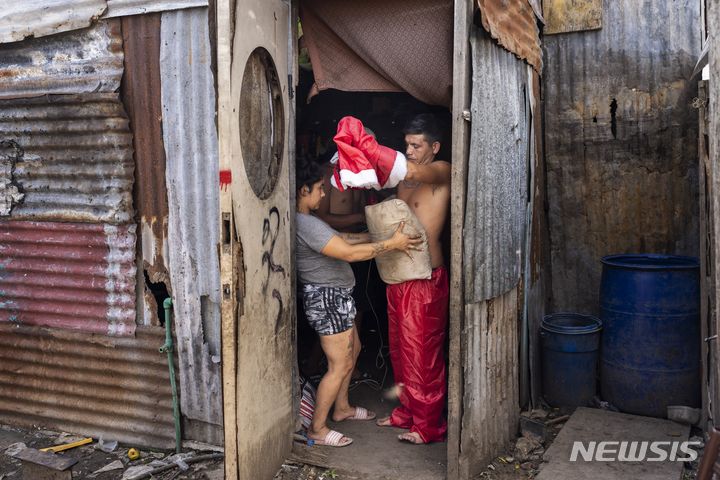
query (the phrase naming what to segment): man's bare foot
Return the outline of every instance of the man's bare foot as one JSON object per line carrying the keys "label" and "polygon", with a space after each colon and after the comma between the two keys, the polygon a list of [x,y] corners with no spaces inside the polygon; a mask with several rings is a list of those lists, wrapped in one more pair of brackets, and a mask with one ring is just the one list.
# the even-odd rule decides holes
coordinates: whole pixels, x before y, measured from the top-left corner
{"label": "man's bare foot", "polygon": [[405,441],[413,444],[420,445],[425,444],[421,436],[416,432],[409,432],[398,435],[398,439],[401,441]]}
{"label": "man's bare foot", "polygon": [[389,427],[393,426],[391,422],[391,418],[392,417],[388,416],[383,418],[376,421],[376,425],[378,426],[385,427]]}

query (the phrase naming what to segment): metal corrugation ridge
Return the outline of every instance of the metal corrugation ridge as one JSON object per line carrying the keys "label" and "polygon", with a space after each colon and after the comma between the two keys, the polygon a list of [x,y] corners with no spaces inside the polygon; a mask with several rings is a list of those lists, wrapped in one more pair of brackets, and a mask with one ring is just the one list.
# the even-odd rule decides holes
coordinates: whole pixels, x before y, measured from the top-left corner
{"label": "metal corrugation ridge", "polygon": [[20,1],[4,2],[0,11],[0,43],[16,42],[28,37],[39,37],[87,27],[89,26],[107,10],[106,0],[33,0],[32,2]]}
{"label": "metal corrugation ridge", "polygon": [[50,331],[42,328],[0,325],[0,422],[30,427],[35,426],[99,438],[112,439],[132,445],[170,449],[174,444],[174,427],[172,411],[172,397],[168,376],[167,355],[158,353],[158,348],[164,344],[164,329],[157,327],[142,327],[137,329],[135,338],[115,338],[72,332]]}
{"label": "metal corrugation ridge", "polygon": [[0,221],[0,322],[78,330],[86,332],[120,336],[132,336],[135,330],[135,225],[116,226],[105,224],[90,224],[12,221]]}
{"label": "metal corrugation ridge", "polygon": [[99,23],[90,28],[46,37],[31,39],[17,43],[0,45],[0,99],[28,97],[49,94],[65,94],[99,92],[113,92],[118,89],[123,72],[123,58],[122,41],[119,20],[107,20]]}
{"label": "metal corrugation ridge", "polygon": [[137,15],[155,12],[159,12],[185,9],[195,7],[208,7],[208,0],[107,0],[108,9],[104,17],[108,18],[113,17]]}
{"label": "metal corrugation ridge", "polygon": [[543,62],[539,31],[534,10],[527,0],[477,0],[481,13],[482,25],[500,45],[532,65],[538,73],[542,73]]}
{"label": "metal corrugation ridge", "polygon": [[132,138],[123,106],[116,93],[75,94],[0,101],[0,140],[16,142],[19,149],[14,165],[13,181],[25,195],[24,200],[17,204],[10,214],[13,219],[42,220],[77,222],[127,223],[133,220],[132,195],[133,173]]}
{"label": "metal corrugation ridge", "polygon": [[[141,243],[143,267],[152,283],[165,283],[170,289],[166,258],[168,202],[165,175],[165,154],[162,133],[162,119],[160,68],[160,13],[122,17],[123,45],[125,52],[125,72],[122,83],[121,94],[132,125],[136,178],[134,194],[134,202],[140,222],[139,238]],[[149,306],[145,323],[150,324],[157,321],[157,308],[151,295],[145,295],[144,300]]]}
{"label": "metal corrugation ridge", "polygon": [[219,237],[219,185],[218,144],[215,116],[216,101],[212,72],[207,8],[163,13],[161,23],[161,40],[160,61],[163,116],[163,135],[167,158],[166,173],[169,206],[168,227],[169,262],[179,347],[183,414],[190,418],[218,425],[222,424],[220,352],[220,297],[218,249]]}
{"label": "metal corrugation ridge", "polygon": [[[526,93],[530,68],[527,64],[499,46],[479,29],[474,29],[471,34],[472,68],[472,93],[471,108],[473,121],[470,127],[470,147],[467,180],[467,197],[464,232],[465,237],[463,258],[466,302],[473,303],[495,298],[516,287],[522,271],[522,253],[525,236],[529,143],[530,113]],[[481,121],[486,118],[493,121]]]}

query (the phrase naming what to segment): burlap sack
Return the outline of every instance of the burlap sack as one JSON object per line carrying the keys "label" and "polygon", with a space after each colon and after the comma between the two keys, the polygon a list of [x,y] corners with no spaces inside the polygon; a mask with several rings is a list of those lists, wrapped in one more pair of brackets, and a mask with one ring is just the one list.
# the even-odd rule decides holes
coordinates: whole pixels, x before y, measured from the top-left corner
{"label": "burlap sack", "polygon": [[426,233],[420,222],[404,201],[397,199],[391,199],[378,204],[365,207],[366,221],[373,242],[386,240],[392,237],[401,221],[406,223],[403,232],[411,235],[420,234],[423,241],[420,245],[421,251],[410,251],[412,259],[404,252],[398,251],[387,252],[375,258],[380,276],[386,284],[397,284],[408,280],[423,279],[430,279],[432,274],[432,268]]}

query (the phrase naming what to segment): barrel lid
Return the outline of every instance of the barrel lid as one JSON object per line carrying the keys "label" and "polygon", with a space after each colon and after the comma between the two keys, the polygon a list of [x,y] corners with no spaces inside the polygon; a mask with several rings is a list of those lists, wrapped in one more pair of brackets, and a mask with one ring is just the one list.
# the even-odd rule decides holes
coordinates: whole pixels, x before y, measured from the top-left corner
{"label": "barrel lid", "polygon": [[699,268],[699,261],[696,257],[672,255],[650,254],[620,254],[602,257],[601,262],[605,265],[615,267],[642,270],[674,270],[695,269]]}
{"label": "barrel lid", "polygon": [[599,332],[602,328],[602,324],[601,320],[594,316],[575,313],[556,313],[544,316],[541,326],[543,330],[549,331],[554,333],[569,334],[585,334]]}

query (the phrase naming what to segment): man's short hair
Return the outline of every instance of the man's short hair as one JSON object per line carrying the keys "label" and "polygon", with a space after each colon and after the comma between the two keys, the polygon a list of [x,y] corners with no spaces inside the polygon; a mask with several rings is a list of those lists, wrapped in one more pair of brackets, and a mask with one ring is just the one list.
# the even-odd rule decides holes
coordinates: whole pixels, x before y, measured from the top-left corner
{"label": "man's short hair", "polygon": [[431,146],[435,142],[441,142],[442,136],[440,128],[434,115],[427,113],[415,115],[411,120],[407,122],[403,130],[404,135],[413,135],[422,134]]}
{"label": "man's short hair", "polygon": [[323,179],[324,175],[324,170],[322,165],[318,162],[311,159],[300,159],[299,157],[296,167],[296,189],[300,190],[303,186],[307,186],[311,191],[314,184]]}

